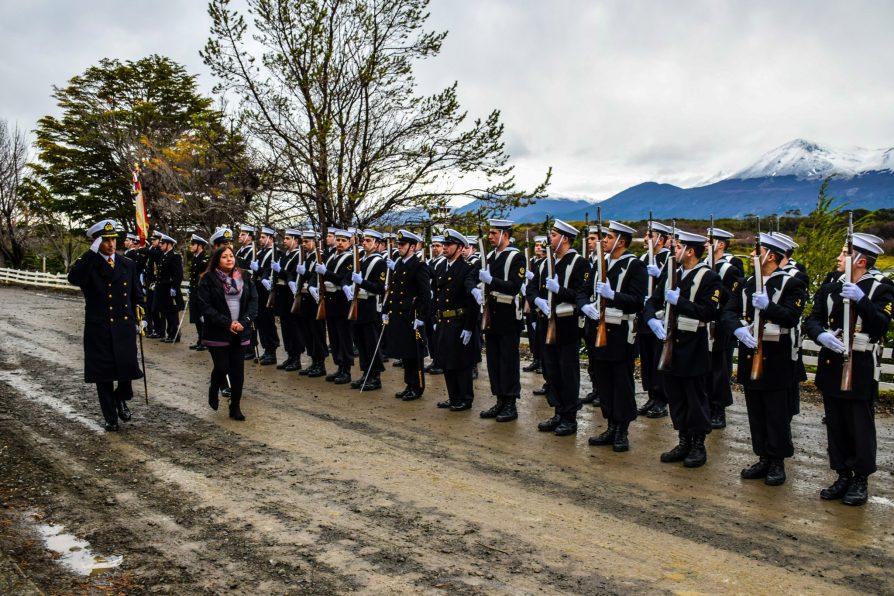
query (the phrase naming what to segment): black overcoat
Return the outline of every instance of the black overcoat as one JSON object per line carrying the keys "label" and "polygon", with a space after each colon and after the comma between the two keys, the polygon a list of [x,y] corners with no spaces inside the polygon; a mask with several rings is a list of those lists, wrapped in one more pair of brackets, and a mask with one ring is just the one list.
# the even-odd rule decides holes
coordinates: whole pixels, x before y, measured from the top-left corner
{"label": "black overcoat", "polygon": [[[200,311],[204,319],[203,340],[218,342],[229,342],[233,336],[230,327],[232,320],[222,285],[216,274],[212,272],[201,278],[196,294]],[[245,329],[240,333],[242,342],[250,340],[254,321],[257,317],[258,309],[258,296],[253,283],[244,279],[243,289],[240,295],[240,312],[239,321]]]}

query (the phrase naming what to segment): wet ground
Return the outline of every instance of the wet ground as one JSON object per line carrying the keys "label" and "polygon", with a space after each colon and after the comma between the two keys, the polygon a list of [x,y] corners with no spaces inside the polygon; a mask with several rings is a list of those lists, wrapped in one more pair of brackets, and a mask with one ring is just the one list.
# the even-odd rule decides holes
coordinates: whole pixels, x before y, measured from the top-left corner
{"label": "wet ground", "polygon": [[[739,479],[738,471],[752,460],[742,395],[729,412],[729,427],[708,437],[709,464],[695,471],[659,462],[658,454],[675,443],[669,419],[636,421],[631,427],[631,452],[620,454],[585,443],[604,424],[592,406],[583,408],[578,436],[560,438],[536,431],[536,422],[551,415],[544,400],[529,393],[540,381],[526,372],[518,422],[503,424],[478,419],[478,411],[491,405],[485,374],[476,383],[476,409],[456,414],[434,408],[444,394],[443,378],[431,377],[424,399],[407,403],[393,399],[403,371],[388,368],[385,391],[363,393],[267,367],[247,367],[246,423],[234,422],[205,404],[209,355],[190,351],[191,328],[180,345],[145,341],[151,405],[133,400],[134,419],[119,433],[103,433],[94,388],[82,383],[82,304],[76,296],[0,287],[0,504],[0,593],[282,593],[625,593],[629,592],[786,593],[894,593],[894,425],[890,418],[879,419],[879,472],[871,478],[871,501],[860,509],[819,500],[818,491],[833,479],[826,462],[820,409],[808,403],[794,423],[796,455],[787,465],[789,482],[778,488]],[[120,566],[107,573],[83,577],[64,566],[42,540],[36,524],[59,526],[105,557],[123,556]]]}

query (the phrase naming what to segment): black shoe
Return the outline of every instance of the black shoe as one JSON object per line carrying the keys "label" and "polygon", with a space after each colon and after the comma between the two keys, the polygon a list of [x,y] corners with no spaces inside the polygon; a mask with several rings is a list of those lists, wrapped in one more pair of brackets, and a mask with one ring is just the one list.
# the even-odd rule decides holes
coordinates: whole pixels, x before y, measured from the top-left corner
{"label": "black shoe", "polygon": [[173,338],[163,337],[165,338],[160,339],[160,343],[174,343],[174,342]]}
{"label": "black shoe", "polygon": [[480,418],[485,419],[489,419],[496,418],[500,413],[505,405],[505,401],[502,397],[498,397],[495,405],[488,409],[483,411],[479,413]]}
{"label": "black shoe", "polygon": [[613,444],[617,428],[614,422],[610,421],[609,420],[607,429],[598,435],[590,437],[588,440],[589,445],[594,446],[601,446]]}
{"label": "black shoe", "polygon": [[325,367],[321,363],[317,366],[313,367],[307,372],[307,376],[313,378],[318,377],[322,377],[327,375]]}
{"label": "black shoe", "polygon": [[292,361],[291,363],[286,365],[283,370],[290,372],[298,371],[302,370],[300,359],[296,357]]}
{"label": "black shoe", "polygon": [[848,493],[850,486],[853,482],[853,478],[850,472],[839,472],[839,476],[833,484],[827,488],[820,490],[820,496],[822,500],[834,500],[841,499]]}
{"label": "black shoe", "polygon": [[722,429],[726,427],[725,408],[721,407],[714,412],[712,414],[710,422],[712,429]]}
{"label": "black shoe", "polygon": [[527,372],[533,372],[537,370],[541,365],[539,360],[533,360],[530,364],[522,368],[522,371]]}
{"label": "black shoe", "polygon": [[695,468],[703,466],[707,460],[707,455],[704,443],[705,437],[704,435],[694,435],[692,438],[692,445],[689,454],[684,458],[683,463],[686,468]]}
{"label": "black shoe", "polygon": [[542,364],[538,364],[538,366],[534,372],[541,375],[543,374],[543,371]]}
{"label": "black shoe", "polygon": [[558,414],[547,420],[543,421],[538,424],[538,430],[541,432],[554,432],[561,422],[561,418]]}
{"label": "black shoe", "polygon": [[276,365],[277,361],[275,353],[265,353],[261,358],[259,363],[263,366]]}
{"label": "black shoe", "polygon": [[865,504],[868,499],[868,480],[867,476],[861,475],[855,475],[846,493],[842,499],[843,504],[851,506],[859,506]]}
{"label": "black shoe", "polygon": [[364,391],[378,390],[382,388],[381,379],[377,376],[373,377],[369,377],[366,382],[361,389]]}
{"label": "black shoe", "polygon": [[533,390],[532,393],[539,396],[546,395],[547,393],[547,386],[545,383],[541,388]]}
{"label": "black shoe", "polygon": [[440,368],[434,366],[430,366],[425,369],[425,372],[432,375],[440,375],[444,373],[444,370]]}
{"label": "black shoe", "polygon": [[597,393],[594,391],[592,391],[588,393],[587,392],[586,396],[582,399],[579,401],[583,404],[590,404],[594,402],[597,398]]}
{"label": "black shoe", "polygon": [[497,422],[507,422],[516,420],[518,416],[516,404],[516,400],[513,396],[506,400],[503,408],[497,416],[496,419]]}
{"label": "black shoe", "polygon": [[106,422],[104,426],[104,430],[108,432],[115,432],[119,431],[119,425],[116,423],[110,423]]}
{"label": "black shoe", "polygon": [[395,393],[394,396],[397,399],[403,399],[404,395],[405,396],[412,391],[411,390],[410,386],[407,386],[403,391]]}
{"label": "black shoe", "polygon": [[415,388],[411,388],[401,399],[404,401],[413,401],[418,399],[422,397],[423,393],[421,389]]}
{"label": "black shoe", "polygon": [[313,364],[310,367],[306,368],[301,368],[298,370],[298,374],[302,376],[308,376],[311,371],[315,370],[316,366],[317,365]]}
{"label": "black shoe", "polygon": [[577,425],[575,421],[562,420],[555,429],[553,433],[557,436],[566,436],[571,435],[576,433],[577,429]]}
{"label": "black shoe", "polygon": [[770,466],[770,460],[764,457],[760,457],[759,461],[740,471],[740,476],[744,479],[755,479],[766,478],[768,470]]}
{"label": "black shoe", "polygon": [[208,400],[208,404],[213,410],[217,411],[219,406],[219,400],[217,395],[209,393]]}
{"label": "black shoe", "polygon": [[450,409],[453,404],[453,402],[448,399],[446,400],[435,403],[437,408],[446,409]]}
{"label": "black shoe", "polygon": [[454,412],[458,412],[468,410],[472,408],[472,401],[462,401],[454,404],[449,407],[450,411]]}
{"label": "black shoe", "polygon": [[131,413],[125,401],[117,401],[116,406],[118,416],[121,420],[126,422],[131,420]]}
{"label": "black shoe", "polygon": [[771,460],[765,479],[765,484],[772,486],[778,486],[783,484],[786,479],[784,464],[784,460],[780,459]]}
{"label": "black shoe", "polygon": [[239,404],[234,404],[236,405],[231,404],[229,408],[229,418],[239,421],[245,421],[245,416],[241,412]]}
{"label": "black shoe", "polygon": [[197,351],[207,351],[208,347],[203,344],[199,344],[195,349]]}
{"label": "black shoe", "polygon": [[349,369],[343,369],[342,372],[333,379],[333,384],[340,385],[347,384],[351,382],[351,378],[350,374]]}
{"label": "black shoe", "polygon": [[403,368],[403,363],[401,359],[396,359],[393,364],[393,367],[398,368]]}
{"label": "black shoe", "polygon": [[479,370],[477,366],[473,368],[472,373],[472,378],[473,380],[477,380],[479,377]]}
{"label": "black shoe", "polygon": [[683,461],[688,455],[691,449],[692,443],[691,438],[687,435],[680,433],[679,436],[679,442],[674,448],[661,454],[660,461],[664,463],[671,463]]}
{"label": "black shoe", "polygon": [[221,394],[225,397],[230,398],[232,394],[232,390],[228,387],[225,387],[221,389]]}
{"label": "black shoe", "polygon": [[198,342],[195,343],[190,345],[189,348],[191,350],[196,350],[201,344]]}
{"label": "black shoe", "polygon": [[667,405],[661,404],[656,404],[646,413],[646,417],[652,419],[656,419],[668,416],[668,409]]}
{"label": "black shoe", "polygon": [[356,380],[352,381],[350,384],[350,388],[352,389],[359,390],[364,383],[364,380],[362,376]]}
{"label": "black shoe", "polygon": [[154,332],[148,334],[145,336],[149,339],[157,339],[162,338],[162,335],[158,333]]}
{"label": "black shoe", "polygon": [[245,353],[244,357],[244,361],[255,360],[255,357],[253,352],[247,350]]}
{"label": "black shoe", "polygon": [[325,381],[328,382],[332,382],[334,381],[336,377],[340,375],[342,371],[342,367],[340,365],[335,372],[327,374],[325,377]]}
{"label": "black shoe", "polygon": [[637,415],[646,415],[651,408],[656,404],[653,398],[649,398],[642,406],[637,409]]}
{"label": "black shoe", "polygon": [[288,366],[292,364],[293,360],[290,356],[286,360],[278,364],[277,363],[276,369],[281,370],[283,370]]}
{"label": "black shoe", "polygon": [[613,443],[613,452],[625,452],[629,450],[628,423],[621,423],[617,425]]}

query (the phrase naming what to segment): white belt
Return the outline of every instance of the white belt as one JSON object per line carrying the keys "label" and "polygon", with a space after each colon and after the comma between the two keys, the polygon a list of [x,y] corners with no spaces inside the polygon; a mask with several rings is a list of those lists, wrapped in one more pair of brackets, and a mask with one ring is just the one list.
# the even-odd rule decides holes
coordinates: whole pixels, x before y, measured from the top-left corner
{"label": "white belt", "polygon": [[629,321],[634,319],[635,315],[624,314],[620,309],[609,307],[605,309],[605,320],[606,324],[620,324],[624,321]]}
{"label": "white belt", "polygon": [[515,296],[502,293],[498,292],[491,292],[490,296],[494,298],[498,303],[507,304],[513,303],[515,300]]}
{"label": "white belt", "polygon": [[359,289],[357,295],[358,299],[367,300],[370,296],[370,295],[367,291],[363,289]]}
{"label": "white belt", "polygon": [[694,332],[699,328],[705,327],[705,323],[696,319],[688,317],[678,316],[677,319],[677,329],[681,331]]}
{"label": "white belt", "polygon": [[870,342],[868,334],[864,333],[855,333],[853,340],[853,351],[858,352],[870,352],[875,350],[877,344]]}
{"label": "white belt", "polygon": [[325,291],[331,293],[337,291],[338,289],[334,283],[328,281],[324,281],[324,285]]}
{"label": "white belt", "polygon": [[568,303],[563,303],[555,306],[555,312],[557,317],[566,317],[575,314],[575,305]]}

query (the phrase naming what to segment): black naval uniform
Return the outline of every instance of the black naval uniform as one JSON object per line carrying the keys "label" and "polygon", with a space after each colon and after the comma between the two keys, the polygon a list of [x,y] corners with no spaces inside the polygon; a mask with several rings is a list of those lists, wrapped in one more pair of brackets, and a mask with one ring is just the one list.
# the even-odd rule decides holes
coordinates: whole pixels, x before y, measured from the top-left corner
{"label": "black naval uniform", "polygon": [[205,249],[192,256],[190,272],[188,305],[190,323],[194,324],[197,332],[197,340],[193,347],[195,349],[203,350],[207,348],[201,344],[203,333],[203,318],[198,305],[196,297],[196,291],[198,287],[198,283],[207,268],[209,258]]}
{"label": "black naval uniform", "polygon": [[[430,315],[426,320],[426,337],[432,340],[428,344],[429,354],[433,362],[425,368],[425,372],[429,374],[440,374],[441,370],[434,363],[436,356],[437,346],[434,340],[435,331],[434,327],[436,323],[436,311],[433,307]],[[431,285],[433,290],[440,270],[444,267],[447,259],[443,255],[438,257],[429,259],[427,263],[432,276]]]}
{"label": "black naval uniform", "polygon": [[165,336],[164,319],[157,314],[153,309],[156,291],[156,284],[158,277],[160,260],[163,254],[158,245],[154,246],[149,246],[146,250],[146,262],[144,274],[145,288],[148,319],[147,337],[154,338],[160,338]]}
{"label": "black naval uniform", "polygon": [[[251,262],[256,259],[256,250],[254,242],[241,246],[235,253],[237,266],[240,268],[243,279],[246,283],[252,283],[256,276],[250,267]],[[250,345],[245,354],[245,360],[254,359],[254,346],[258,346],[258,334],[255,320],[253,319],[251,324]]]}
{"label": "black naval uniform", "polygon": [[[657,369],[660,356],[663,346],[663,342],[657,338],[648,326],[644,317],[644,310],[639,314],[637,334],[638,338],[641,369],[642,386],[648,395],[648,400],[637,412],[651,418],[659,418],[667,415],[667,399],[663,385],[663,378]],[[668,272],[667,265],[670,252],[667,248],[662,248],[655,256],[655,265],[660,269],[658,278],[648,277],[647,282],[647,300],[655,295],[655,291],[663,285]],[[644,265],[648,265],[648,254],[641,257]],[[648,289],[650,278],[652,287],[651,294]]]}
{"label": "black naval uniform", "polygon": [[[761,459],[757,465],[743,471],[743,477],[751,478],[767,477],[767,484],[780,484],[785,481],[783,459],[793,455],[794,451],[791,434],[791,420],[799,409],[792,388],[800,382],[797,364],[797,343],[795,332],[807,299],[807,288],[801,281],[778,269],[764,280],[764,290],[770,300],[767,308],[760,313],[763,329],[762,356],[763,374],[762,379],[751,381],[751,371],[755,350],[740,344],[737,372],[738,381],[744,387],[753,451]],[[739,290],[731,293],[722,313],[721,328],[731,338],[736,329],[753,324],[755,312],[752,300],[755,289],[755,279],[752,275]]]}
{"label": "black naval uniform", "polygon": [[300,259],[300,249],[295,249],[291,251],[279,253],[278,263],[281,269],[278,273],[272,272],[272,288],[275,293],[274,311],[279,317],[283,343],[287,356],[286,360],[276,366],[280,370],[293,371],[301,369],[300,356],[306,350],[299,331],[298,315],[291,312],[294,299],[294,295],[289,288],[288,281],[295,281],[296,275],[296,268]]}
{"label": "black naval uniform", "polygon": [[[373,253],[362,256],[358,273],[363,277],[363,281],[356,287],[358,306],[357,319],[353,323],[353,334],[358,350],[360,367],[367,377],[367,381],[362,390],[372,390],[381,388],[380,376],[384,368],[380,351],[376,353],[376,346],[381,330],[380,297],[384,295],[387,269],[385,261],[379,253]],[[363,377],[351,384],[353,388],[361,389]]]}
{"label": "black naval uniform", "polygon": [[[894,300],[894,286],[879,280],[869,272],[856,282],[865,295],[851,310],[857,318],[853,354],[853,385],[851,391],[841,391],[843,356],[823,346],[819,353],[815,383],[823,395],[830,467],[838,472],[842,483],[839,495],[834,491],[835,485],[820,495],[824,498],[831,499],[845,497],[844,491],[862,490],[850,504],[862,504],[867,498],[867,477],[876,471],[876,433],[874,410],[878,392],[880,342],[889,328]],[[823,331],[843,329],[844,300],[841,295],[843,275],[837,280],[824,284],[814,297],[812,311],[804,323],[805,332],[815,342]]]}
{"label": "black naval uniform", "polygon": [[428,265],[414,255],[408,258],[400,258],[396,261],[387,298],[383,306],[383,313],[389,318],[385,330],[389,356],[402,360],[406,387],[404,391],[397,393],[396,397],[409,401],[421,397],[424,390],[424,380],[421,366],[426,353],[424,329],[414,329],[414,320],[425,321],[431,307],[431,276]]}
{"label": "black naval uniform", "polygon": [[[596,378],[595,335],[596,323],[588,317],[583,317],[584,324],[580,331],[587,357],[587,371],[591,386],[591,391],[582,399],[582,403],[588,403],[598,407],[600,404],[598,393],[598,384]],[[588,284],[592,281],[590,274],[591,271],[596,271],[597,266],[596,262],[598,254],[592,254],[587,257],[587,272]]]}
{"label": "black naval uniform", "polygon": [[[531,352],[532,360],[532,364],[522,369],[528,372],[535,372],[542,369],[541,353],[542,347],[539,342],[535,341],[536,335],[536,322],[538,318],[536,309],[532,309],[526,298],[527,292],[527,286],[525,286],[525,291],[521,297],[528,311],[524,314],[529,348]],[[535,257],[531,258],[529,270],[532,274],[536,274],[544,260],[543,258]]]}
{"label": "black naval uniform", "polygon": [[[606,281],[615,293],[611,300],[600,297],[605,303],[607,346],[594,347],[593,361],[601,409],[609,428],[602,434],[591,439],[590,444],[597,445],[613,444],[616,451],[625,451],[629,448],[628,437],[628,424],[636,418],[637,412],[635,397],[634,364],[636,353],[636,318],[643,308],[648,276],[644,263],[628,251],[616,259],[606,258]],[[590,302],[596,294],[596,284],[599,280],[597,265],[590,271],[578,294],[577,303],[580,308]],[[594,341],[599,322],[590,320],[594,323],[591,327]]]}
{"label": "black naval uniform", "polygon": [[261,364],[267,365],[276,363],[276,351],[280,344],[279,336],[276,328],[275,315],[275,309],[267,306],[270,293],[260,282],[264,279],[270,279],[272,284],[275,279],[271,267],[274,250],[271,246],[257,251],[258,270],[254,276],[258,298],[258,315],[256,321],[258,338],[263,350]]}
{"label": "black naval uniform", "polygon": [[[668,400],[672,422],[679,435],[679,445],[662,456],[662,462],[682,461],[688,467],[699,467],[707,461],[704,446],[705,436],[711,432],[710,413],[704,377],[710,369],[711,359],[708,343],[707,323],[713,320],[720,300],[721,286],[719,277],[706,265],[700,263],[687,272],[679,268],[677,288],[681,291],[676,307],[677,327],[672,333],[674,342],[672,359],[669,371],[663,371],[663,384]],[[644,318],[646,322],[656,317],[658,311],[671,305],[665,303],[666,278],[646,303],[644,310]],[[682,326],[693,326],[695,331],[685,331]]]}
{"label": "black naval uniform", "polygon": [[325,262],[326,272],[323,276],[325,296],[326,302],[326,325],[332,350],[332,359],[338,370],[334,373],[326,376],[326,380],[338,384],[350,383],[350,370],[354,364],[353,347],[353,338],[351,332],[351,325],[347,318],[349,312],[350,304],[343,290],[343,286],[352,286],[351,275],[353,271],[353,252],[350,248],[342,252],[334,251]]}
{"label": "black naval uniform", "polygon": [[326,340],[325,321],[317,320],[319,303],[315,301],[309,291],[309,287],[316,287],[318,275],[314,272],[317,259],[315,250],[307,253],[302,264],[304,272],[300,273],[296,266],[295,277],[290,281],[295,281],[301,295],[301,299],[298,316],[298,327],[300,336],[312,363],[310,367],[299,371],[299,374],[314,377],[326,375],[325,360],[329,352]]}
{"label": "black naval uniform", "polygon": [[[470,291],[477,285],[477,269],[459,255],[452,263],[445,258],[434,281],[434,306],[436,326],[432,343],[434,347],[434,366],[443,370],[449,400],[438,403],[438,407],[448,407],[453,411],[462,411],[470,408],[474,399],[472,371],[481,350],[474,329],[478,323],[479,307]],[[469,342],[464,346],[461,337],[464,330],[471,334]]]}
{"label": "black naval uniform", "polygon": [[[484,330],[487,365],[491,392],[498,400],[494,407],[481,413],[482,418],[495,418],[501,422],[515,420],[517,416],[516,402],[520,395],[520,335],[522,325],[518,295],[525,280],[526,264],[524,256],[516,247],[508,246],[500,252],[492,251],[487,255],[488,268],[493,278],[490,284],[486,285],[485,294],[486,304],[490,311],[490,326]],[[474,275],[477,279],[477,267]]]}
{"label": "black naval uniform", "polygon": [[161,329],[166,329],[166,336],[164,340],[169,343],[179,341],[178,328],[179,319],[178,314],[185,306],[181,289],[184,274],[182,257],[172,248],[163,254],[159,262],[158,273],[152,305],[152,311],[165,319]]}
{"label": "black naval uniform", "polygon": [[114,265],[110,265],[106,257],[89,249],[73,264],[68,276],[68,281],[82,290],[85,300],[84,349],[84,379],[86,383],[95,383],[107,430],[117,430],[118,417],[130,419],[125,402],[133,398],[132,381],[144,377],[138,363],[137,346],[137,306],[142,304],[144,299],[134,263],[126,257],[112,256]]}
{"label": "black naval uniform", "polygon": [[708,394],[712,428],[717,429],[726,427],[725,409],[734,403],[730,383],[731,361],[732,351],[729,346],[735,341],[731,334],[734,330],[729,329],[720,323],[724,307],[731,296],[740,290],[742,282],[742,275],[739,268],[734,264],[730,255],[725,255],[714,263],[714,270],[721,279],[721,295],[713,326],[709,324],[709,332],[713,332],[711,368],[705,379]]}

